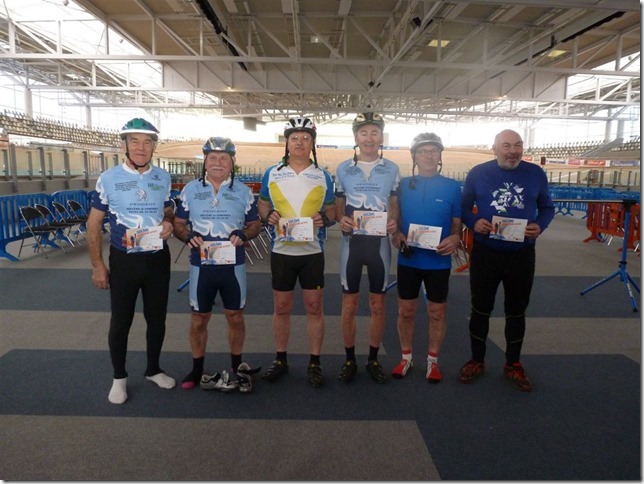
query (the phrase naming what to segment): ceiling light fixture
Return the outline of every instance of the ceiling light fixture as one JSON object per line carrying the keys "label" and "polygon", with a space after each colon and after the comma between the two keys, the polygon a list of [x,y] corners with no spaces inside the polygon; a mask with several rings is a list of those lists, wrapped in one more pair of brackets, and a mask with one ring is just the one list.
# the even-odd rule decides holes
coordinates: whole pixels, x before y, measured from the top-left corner
{"label": "ceiling light fixture", "polygon": [[426,45],[429,47],[438,47],[440,44],[440,47],[445,47],[451,42],[448,40],[443,40],[433,39]]}

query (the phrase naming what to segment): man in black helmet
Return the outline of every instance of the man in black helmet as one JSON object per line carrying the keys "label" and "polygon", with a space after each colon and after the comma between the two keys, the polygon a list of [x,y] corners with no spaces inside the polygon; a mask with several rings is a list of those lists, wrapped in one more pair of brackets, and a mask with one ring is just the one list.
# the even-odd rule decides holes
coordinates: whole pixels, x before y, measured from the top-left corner
{"label": "man in black helmet", "polygon": [[402,360],[392,371],[393,378],[404,378],[413,365],[412,348],[415,317],[421,285],[424,285],[427,310],[429,322],[426,378],[429,383],[438,383],[443,379],[438,366],[438,357],[446,332],[446,311],[451,262],[451,255],[460,243],[461,221],[461,192],[459,183],[440,174],[444,146],[440,137],[433,133],[420,133],[412,142],[410,149],[413,163],[412,176],[402,179],[398,191],[401,228],[392,237],[392,243],[399,251],[397,262],[398,316],[397,325],[402,351]]}
{"label": "man in black helmet", "polygon": [[[144,377],[166,390],[175,387],[175,380],[164,373],[160,366],[160,355],[165,335],[165,325],[170,277],[170,254],[166,241],[172,234],[174,217],[170,198],[171,180],[169,172],[150,164],[158,138],[158,130],[144,119],[135,118],[124,125],[121,131],[122,144],[126,155],[125,162],[102,173],[98,180],[87,223],[88,249],[92,266],[92,283],[100,289],[110,289],[111,316],[108,340],[113,368],[113,383],[108,398],[111,403],[122,404],[127,400],[127,385],[126,358],[128,339],[139,291],[143,297],[144,315],[146,320],[147,364]],[[102,257],[102,231],[104,215],[109,212],[110,238],[109,270]]]}
{"label": "man in black helmet", "polygon": [[[325,330],[323,308],[324,264],[323,242],[326,236],[326,229],[335,221],[335,202],[332,179],[326,171],[318,167],[315,149],[316,127],[309,118],[294,118],[289,120],[284,130],[286,141],[285,154],[281,162],[264,172],[258,205],[259,214],[269,225],[272,237],[271,268],[274,303],[273,328],[276,350],[276,356],[272,365],[263,376],[264,380],[273,381],[288,373],[287,346],[290,333],[290,317],[293,305],[295,284],[299,280],[305,306],[310,356],[307,372],[309,383],[314,387],[320,387],[324,385],[320,360],[321,349]],[[294,231],[300,232],[301,238],[293,237]],[[280,229],[286,224],[287,230]]]}

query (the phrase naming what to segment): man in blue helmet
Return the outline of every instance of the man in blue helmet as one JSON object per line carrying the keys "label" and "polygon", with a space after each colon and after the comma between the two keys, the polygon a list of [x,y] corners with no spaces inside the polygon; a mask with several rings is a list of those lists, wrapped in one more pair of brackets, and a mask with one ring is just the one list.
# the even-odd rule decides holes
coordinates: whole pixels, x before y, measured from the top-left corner
{"label": "man in blue helmet", "polygon": [[[294,301],[294,288],[298,279],[301,286],[306,316],[310,356],[307,372],[309,383],[314,387],[322,387],[325,383],[322,373],[320,355],[325,330],[323,308],[324,266],[325,262],[323,247],[327,227],[333,224],[335,217],[335,199],[333,193],[333,183],[328,172],[318,167],[315,149],[316,129],[314,124],[309,118],[300,117],[290,119],[283,130],[286,140],[285,155],[281,161],[264,172],[258,205],[260,216],[267,221],[272,236],[271,269],[274,306],[273,319],[273,329],[276,348],[276,357],[271,366],[263,376],[264,380],[275,381],[288,373],[287,348],[290,331],[290,317]],[[286,237],[280,237],[279,233],[285,221],[296,221],[308,227],[306,240],[290,240]]]}
{"label": "man in blue helmet", "polygon": [[[111,314],[108,340],[113,370],[113,383],[107,399],[114,404],[123,404],[127,399],[127,385],[126,358],[128,339],[139,291],[143,295],[144,316],[146,320],[147,364],[144,377],[166,390],[175,387],[175,380],[164,373],[160,366],[160,356],[165,334],[165,326],[170,278],[170,253],[166,242],[173,232],[173,211],[170,199],[171,179],[169,172],[150,164],[158,139],[158,130],[149,122],[141,118],[134,118],[126,123],[121,130],[122,146],[125,152],[125,162],[102,173],[98,180],[87,223],[88,249],[92,266],[92,282],[98,288],[110,290]],[[109,270],[104,261],[102,253],[102,231],[104,215],[109,211],[110,239]]]}
{"label": "man in blue helmet", "polygon": [[[235,146],[229,138],[210,137],[203,146],[204,160],[202,178],[187,183],[179,196],[174,220],[175,236],[190,246],[190,272],[189,295],[191,310],[190,341],[193,363],[192,371],[183,379],[182,388],[189,389],[202,383],[202,388],[228,391],[238,385],[240,392],[251,392],[252,386],[251,367],[242,361],[242,352],[245,335],[244,312],[247,286],[244,243],[258,235],[261,227],[254,196],[250,188],[242,183],[234,181]],[[204,361],[208,336],[207,326],[212,314],[213,303],[218,293],[221,297],[228,326],[228,339],[230,347],[231,368],[238,376],[238,382],[229,382],[227,371],[213,376],[204,375]]]}

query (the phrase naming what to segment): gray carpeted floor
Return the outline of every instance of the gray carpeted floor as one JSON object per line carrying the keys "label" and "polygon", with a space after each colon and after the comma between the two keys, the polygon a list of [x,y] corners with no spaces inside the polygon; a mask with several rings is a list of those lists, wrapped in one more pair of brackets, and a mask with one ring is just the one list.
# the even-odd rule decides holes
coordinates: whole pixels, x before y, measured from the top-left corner
{"label": "gray carpeted floor", "polygon": [[[370,381],[361,367],[356,383],[346,386],[334,380],[343,359],[337,267],[337,240],[330,236],[325,303],[327,328],[321,363],[329,383],[322,389],[312,389],[306,382],[307,347],[301,302],[296,304],[289,350],[290,375],[273,384],[258,380],[251,395],[160,389],[144,379],[144,321],[138,313],[130,337],[128,403],[117,407],[106,400],[112,377],[106,339],[109,311],[108,294],[91,286],[85,248],[75,248],[71,253],[24,257],[19,263],[0,263],[0,479],[11,480],[544,480],[641,480],[641,329],[639,313],[633,313],[624,284],[617,278],[583,296],[578,292],[617,269],[617,245],[581,243],[585,236],[583,220],[558,217],[540,241],[538,266],[522,360],[536,388],[529,395],[515,390],[502,376],[504,338],[500,297],[491,327],[486,375],[470,386],[456,381],[457,368],[470,356],[467,329],[469,302],[467,271],[452,276],[448,315],[448,332],[440,359],[445,381],[431,386],[424,380],[427,324],[419,310],[414,345],[415,367],[407,378],[378,385]],[[270,320],[272,305],[267,259],[250,266],[244,359],[254,365],[268,366],[274,356]],[[189,369],[187,293],[174,290],[187,278],[187,265],[183,259],[173,266],[173,279],[162,368],[179,380]],[[226,334],[221,315],[216,314],[211,323],[206,369],[210,373],[229,367]],[[387,326],[380,354],[383,366],[390,370],[399,360],[395,288],[387,295]],[[361,365],[366,359],[366,293],[361,300],[357,349]],[[639,282],[639,255],[629,254],[629,272]]]}

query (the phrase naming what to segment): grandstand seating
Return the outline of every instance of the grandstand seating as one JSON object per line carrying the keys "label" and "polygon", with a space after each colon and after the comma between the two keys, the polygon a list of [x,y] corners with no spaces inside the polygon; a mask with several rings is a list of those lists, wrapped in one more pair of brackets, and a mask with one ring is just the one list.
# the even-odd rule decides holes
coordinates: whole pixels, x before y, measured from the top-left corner
{"label": "grandstand seating", "polygon": [[640,137],[637,136],[624,143],[620,137],[609,142],[600,141],[578,142],[550,144],[544,146],[530,147],[526,147],[525,154],[530,155],[536,158],[542,157],[558,159],[583,158],[587,155],[606,150],[609,151],[640,151]]}

